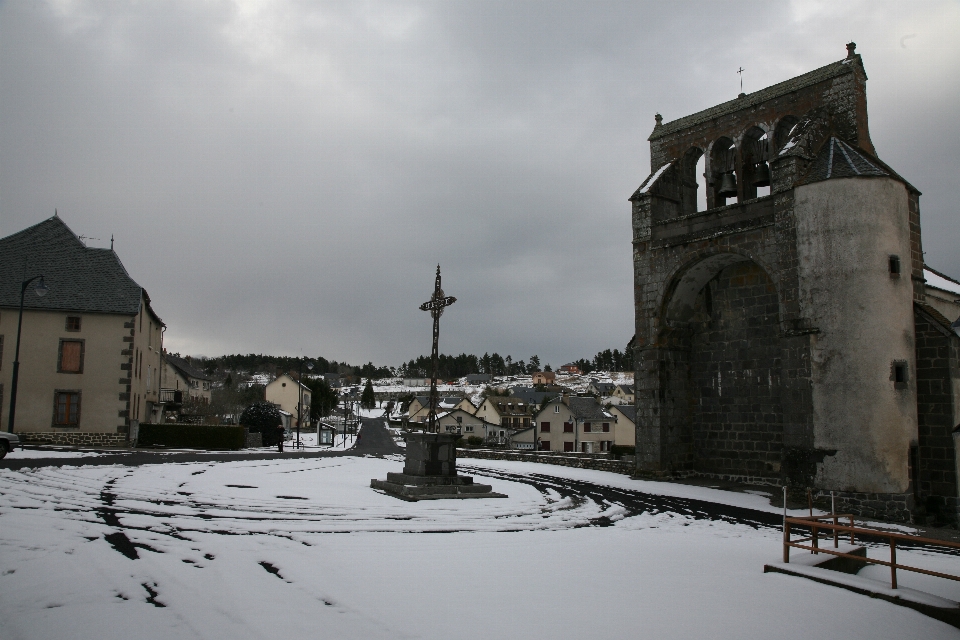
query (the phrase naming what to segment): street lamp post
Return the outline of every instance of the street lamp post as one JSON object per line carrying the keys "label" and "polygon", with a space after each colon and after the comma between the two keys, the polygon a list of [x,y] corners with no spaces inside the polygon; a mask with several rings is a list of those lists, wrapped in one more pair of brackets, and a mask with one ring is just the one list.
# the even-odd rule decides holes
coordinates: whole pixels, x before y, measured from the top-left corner
{"label": "street lamp post", "polygon": [[15,359],[13,363],[10,406],[8,424],[8,432],[14,433],[16,403],[17,397],[19,366],[19,352],[20,346],[25,292],[30,283],[31,283],[39,278],[39,282],[35,288],[35,293],[40,297],[45,296],[48,290],[44,283],[44,275],[39,275],[22,282],[21,290],[17,337],[15,351]]}

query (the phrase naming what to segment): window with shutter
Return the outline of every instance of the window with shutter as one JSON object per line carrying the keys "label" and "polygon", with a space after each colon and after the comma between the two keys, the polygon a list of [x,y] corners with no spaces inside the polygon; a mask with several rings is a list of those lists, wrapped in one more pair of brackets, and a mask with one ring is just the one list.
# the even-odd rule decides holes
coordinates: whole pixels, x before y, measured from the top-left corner
{"label": "window with shutter", "polygon": [[60,355],[58,368],[58,372],[69,373],[82,373],[83,365],[83,341],[65,340],[61,340],[60,349]]}

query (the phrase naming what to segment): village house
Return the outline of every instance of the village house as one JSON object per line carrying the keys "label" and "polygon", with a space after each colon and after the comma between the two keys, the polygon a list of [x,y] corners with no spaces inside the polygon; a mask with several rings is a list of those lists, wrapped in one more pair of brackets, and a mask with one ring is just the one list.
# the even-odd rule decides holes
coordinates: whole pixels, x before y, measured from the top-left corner
{"label": "village house", "polygon": [[[164,352],[162,358],[161,395],[165,398],[170,398],[171,402],[182,402],[190,400],[208,404],[211,399],[211,378],[191,364],[190,360]],[[175,392],[181,392],[180,400],[176,400]]]}
{"label": "village house", "polygon": [[[472,414],[477,409],[467,398],[463,398],[456,396],[438,397],[438,405],[436,409],[437,415],[459,409]],[[416,396],[409,406],[407,413],[407,423],[426,423],[429,418],[429,396]]]}
{"label": "village house", "polygon": [[578,365],[573,363],[568,363],[560,367],[560,372],[572,375],[580,375],[581,371]]}
{"label": "village house", "polygon": [[631,447],[635,446],[636,440],[636,408],[631,404],[622,404],[620,405],[612,405],[607,411],[615,418],[614,437],[614,444],[618,446],[627,446]]}
{"label": "village house", "polygon": [[465,438],[472,437],[478,437],[485,440],[496,437],[500,426],[488,423],[472,413],[461,409],[454,409],[437,417],[440,433],[456,433],[461,435]]}
{"label": "village house", "polygon": [[24,293],[15,428],[23,443],[124,446],[135,439],[140,422],[155,421],[163,414],[159,399],[163,323],[153,310],[147,292],[131,278],[113,249],[89,248],[57,215],[0,240],[0,419],[4,428],[8,427],[21,289]]}
{"label": "village house", "polygon": [[311,391],[307,386],[302,384],[289,373],[284,373],[265,386],[265,400],[275,405],[282,411],[289,414],[290,418],[289,428],[297,428],[299,419],[301,428],[309,426],[310,422]]}
{"label": "village house", "polygon": [[615,387],[610,397],[616,398],[621,401],[620,404],[633,404],[635,401],[635,393],[633,385],[629,385],[618,384]]}
{"label": "village house", "polygon": [[608,382],[601,382],[593,380],[588,386],[586,390],[590,393],[597,396],[602,397],[611,395],[616,387],[615,384]]}
{"label": "village house", "polygon": [[532,379],[532,384],[537,385],[543,385],[554,384],[556,379],[556,375],[554,372],[540,371],[533,374]]}
{"label": "village house", "polygon": [[498,424],[505,429],[517,430],[531,426],[533,414],[532,405],[516,397],[494,396],[488,396],[477,409],[475,414],[486,422],[493,424]]}
{"label": "village house", "polygon": [[536,416],[537,433],[541,450],[593,453],[609,451],[611,446],[615,443],[614,416],[604,410],[594,397],[582,397],[566,395],[547,404]]}

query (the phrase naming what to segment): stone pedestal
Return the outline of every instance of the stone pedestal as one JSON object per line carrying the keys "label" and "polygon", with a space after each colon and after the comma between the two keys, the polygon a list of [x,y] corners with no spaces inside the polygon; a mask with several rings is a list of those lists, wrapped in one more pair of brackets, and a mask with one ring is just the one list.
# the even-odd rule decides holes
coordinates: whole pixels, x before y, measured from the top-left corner
{"label": "stone pedestal", "polygon": [[508,496],[492,492],[491,485],[475,484],[472,477],[458,475],[456,471],[456,440],[459,436],[451,434],[418,433],[407,436],[406,458],[403,473],[388,473],[386,480],[371,480],[371,487],[403,500],[414,501],[432,499],[502,498]]}

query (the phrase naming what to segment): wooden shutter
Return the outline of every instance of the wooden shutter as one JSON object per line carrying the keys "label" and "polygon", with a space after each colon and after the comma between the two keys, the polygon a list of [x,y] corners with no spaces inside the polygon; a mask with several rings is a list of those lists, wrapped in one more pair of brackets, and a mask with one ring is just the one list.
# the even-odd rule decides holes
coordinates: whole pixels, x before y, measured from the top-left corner
{"label": "wooden shutter", "polygon": [[61,345],[61,350],[60,371],[70,373],[81,373],[81,365],[82,343],[78,341],[63,341]]}

